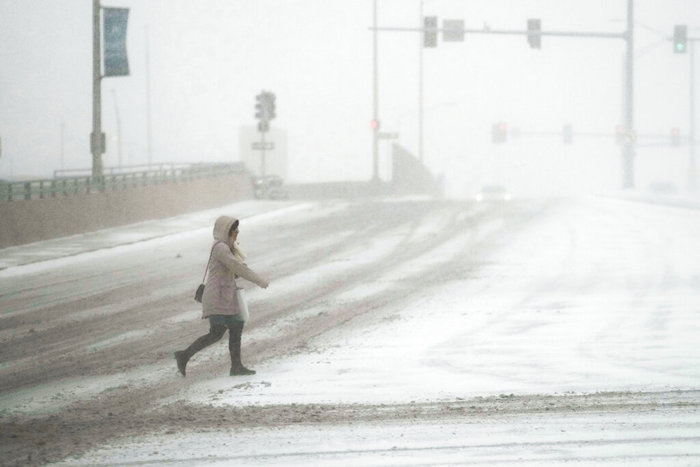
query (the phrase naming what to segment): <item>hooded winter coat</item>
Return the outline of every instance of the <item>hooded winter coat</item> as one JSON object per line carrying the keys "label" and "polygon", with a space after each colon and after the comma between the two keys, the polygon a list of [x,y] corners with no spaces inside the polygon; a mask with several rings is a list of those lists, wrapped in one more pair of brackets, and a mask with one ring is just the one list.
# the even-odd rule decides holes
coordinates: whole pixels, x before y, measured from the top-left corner
{"label": "hooded winter coat", "polygon": [[235,291],[236,287],[235,278],[240,276],[262,287],[267,287],[268,282],[249,268],[244,262],[245,255],[237,244],[233,244],[228,234],[230,229],[237,219],[226,216],[222,216],[217,219],[213,230],[214,242],[211,257],[208,268],[208,275],[202,300],[203,312],[203,318],[213,315],[234,315],[238,314],[235,303]]}

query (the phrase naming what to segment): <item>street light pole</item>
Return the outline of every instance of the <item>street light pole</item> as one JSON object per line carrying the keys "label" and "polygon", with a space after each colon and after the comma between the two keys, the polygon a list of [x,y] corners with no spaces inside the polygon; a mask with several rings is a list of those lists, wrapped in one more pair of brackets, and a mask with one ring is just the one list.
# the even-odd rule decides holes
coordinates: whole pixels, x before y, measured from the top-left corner
{"label": "street light pole", "polygon": [[148,25],[145,29],[146,41],[145,61],[146,69],[146,115],[147,145],[147,161],[149,169],[152,163],[152,136],[151,113],[151,84],[150,61],[150,39]]}
{"label": "street light pole", "polygon": [[634,169],[635,145],[633,129],[634,125],[634,43],[634,31],[633,0],[628,0],[627,6],[626,57],[625,64],[625,126],[628,136],[622,147],[623,171],[623,188],[634,188]]}
{"label": "street light pole", "polygon": [[91,139],[92,167],[92,176],[95,181],[101,181],[103,172],[102,157],[102,152],[103,142],[101,126],[101,69],[100,16],[101,8],[99,0],[93,0],[93,9],[92,13],[93,17],[93,123]]}

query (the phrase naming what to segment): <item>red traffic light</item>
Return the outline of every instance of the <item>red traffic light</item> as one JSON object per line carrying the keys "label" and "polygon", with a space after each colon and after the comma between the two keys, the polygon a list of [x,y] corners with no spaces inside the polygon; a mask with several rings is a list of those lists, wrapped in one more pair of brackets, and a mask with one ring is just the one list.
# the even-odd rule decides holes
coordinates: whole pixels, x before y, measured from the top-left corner
{"label": "red traffic light", "polygon": [[506,143],[507,139],[508,128],[506,122],[497,122],[492,125],[492,143]]}
{"label": "red traffic light", "polygon": [[680,132],[679,128],[675,127],[671,129],[671,142],[672,146],[676,146],[674,147],[680,146]]}
{"label": "red traffic light", "polygon": [[380,125],[378,120],[374,119],[372,119],[370,123],[370,126],[372,130],[376,130],[378,129]]}

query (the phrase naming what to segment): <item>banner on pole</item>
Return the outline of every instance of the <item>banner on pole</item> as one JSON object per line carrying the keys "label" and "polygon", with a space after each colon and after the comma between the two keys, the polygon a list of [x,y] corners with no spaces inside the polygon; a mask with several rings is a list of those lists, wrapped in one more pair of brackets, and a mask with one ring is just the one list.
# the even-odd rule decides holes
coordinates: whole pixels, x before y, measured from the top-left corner
{"label": "banner on pole", "polygon": [[126,48],[126,39],[127,25],[129,9],[123,8],[104,8],[104,25],[103,29],[104,45],[104,74],[106,77],[113,76],[125,76],[129,75],[129,70],[127,53]]}

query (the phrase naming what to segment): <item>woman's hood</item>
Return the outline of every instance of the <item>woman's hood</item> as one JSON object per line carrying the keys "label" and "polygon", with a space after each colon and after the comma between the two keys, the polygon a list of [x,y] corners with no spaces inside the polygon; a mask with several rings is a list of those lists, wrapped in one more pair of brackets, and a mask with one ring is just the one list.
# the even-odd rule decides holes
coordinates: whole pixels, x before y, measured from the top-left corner
{"label": "woman's hood", "polygon": [[221,241],[226,243],[230,247],[234,247],[230,243],[230,239],[228,234],[231,228],[238,219],[228,216],[220,216],[215,222],[213,233],[215,241]]}

